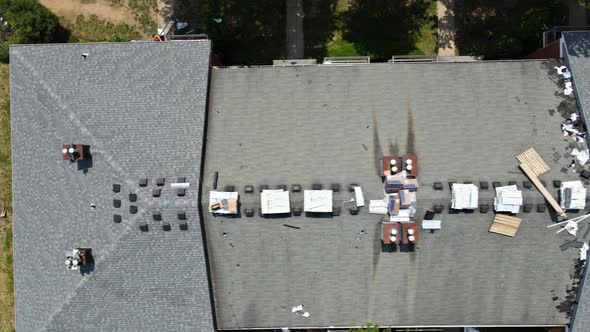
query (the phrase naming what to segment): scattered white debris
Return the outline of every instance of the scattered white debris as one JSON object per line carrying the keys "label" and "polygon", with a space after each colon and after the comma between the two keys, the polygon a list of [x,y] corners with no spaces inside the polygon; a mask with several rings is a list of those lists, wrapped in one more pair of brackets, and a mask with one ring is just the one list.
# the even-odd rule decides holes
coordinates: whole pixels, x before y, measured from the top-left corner
{"label": "scattered white debris", "polygon": [[585,242],[581,248],[580,249],[580,261],[585,261],[587,258],[587,254],[590,247],[588,243],[589,242]]}
{"label": "scattered white debris", "polygon": [[572,77],[571,73],[566,66],[561,66],[559,67],[554,67],[557,71],[558,75],[560,75],[564,77],[566,79],[568,79]]}
{"label": "scattered white debris", "polygon": [[578,117],[577,113],[573,112],[575,113],[573,113],[570,115],[570,119],[574,122],[577,121]]}
{"label": "scattered white debris", "polygon": [[582,182],[578,180],[579,181],[566,181],[561,183],[560,192],[560,198],[561,200],[560,205],[563,209],[570,210],[585,209],[586,190],[587,191]]}
{"label": "scattered white debris", "polygon": [[213,22],[214,21],[218,24],[222,23],[222,18],[213,18]]}
{"label": "scattered white debris", "polygon": [[177,22],[176,24],[176,28],[177,30],[181,30],[187,27],[188,25],[188,23],[186,22]]}
{"label": "scattered white debris", "polygon": [[305,307],[301,304],[292,308],[292,313],[293,313],[299,316],[306,317],[306,318],[310,316],[310,313],[303,310],[303,307]]}
{"label": "scattered white debris", "polygon": [[581,150],[574,148],[571,153],[572,156],[576,157],[576,158],[580,165],[584,166],[590,159],[590,151],[589,149]]}
{"label": "scattered white debris", "polygon": [[568,231],[567,232],[573,236],[576,236],[577,234],[578,229],[578,225],[575,221],[571,221],[571,220],[567,222],[564,229]]}

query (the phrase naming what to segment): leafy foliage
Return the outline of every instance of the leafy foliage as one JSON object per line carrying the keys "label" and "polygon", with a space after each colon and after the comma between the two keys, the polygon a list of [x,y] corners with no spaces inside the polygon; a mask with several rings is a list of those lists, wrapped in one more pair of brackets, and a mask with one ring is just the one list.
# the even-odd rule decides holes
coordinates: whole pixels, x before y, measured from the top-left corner
{"label": "leafy foliage", "polygon": [[360,54],[367,54],[376,59],[385,60],[396,54],[404,54],[421,53],[415,46],[421,34],[422,27],[432,23],[433,17],[430,16],[433,1],[427,0],[402,0],[398,1],[378,0],[349,0],[350,7],[344,18],[344,38],[354,44]]}
{"label": "leafy foliage", "polygon": [[455,3],[455,20],[457,28],[456,44],[461,54],[484,55],[487,59],[510,58],[519,58],[527,55],[542,46],[542,32],[547,30],[556,25],[565,25],[567,21],[567,6],[561,0],[524,0],[516,1],[474,0],[462,0]]}
{"label": "leafy foliage", "polygon": [[350,332],[391,332],[391,329],[387,328],[388,329],[380,329],[379,325],[373,325],[373,324],[369,322],[365,327],[361,328],[351,329]]}
{"label": "leafy foliage", "polygon": [[44,7],[34,0],[0,0],[0,15],[7,24],[1,23],[0,32],[4,32],[5,39],[0,41],[0,62],[8,62],[8,44],[36,43],[48,43],[55,42],[60,36],[60,27],[58,18]]}

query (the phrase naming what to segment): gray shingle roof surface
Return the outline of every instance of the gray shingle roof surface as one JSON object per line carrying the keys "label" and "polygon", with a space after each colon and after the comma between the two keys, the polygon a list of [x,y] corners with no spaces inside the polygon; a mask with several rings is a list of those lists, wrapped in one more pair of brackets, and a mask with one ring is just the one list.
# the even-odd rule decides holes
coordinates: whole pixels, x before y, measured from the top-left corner
{"label": "gray shingle roof surface", "polygon": [[[565,55],[569,64],[572,73],[579,106],[587,115],[590,114],[590,33],[581,31],[579,32],[563,32],[563,38],[565,45]],[[580,294],[576,311],[575,318],[571,327],[573,332],[590,332],[590,283],[586,273],[586,280]]]}
{"label": "gray shingle roof surface", "polygon": [[[11,108],[12,124],[16,325],[17,331],[210,331],[214,329],[205,255],[198,209],[198,192],[209,67],[210,41],[184,41],[166,43],[143,43],[79,44],[11,47]],[[64,250],[79,247],[92,247],[95,260],[94,270],[84,275],[66,269]],[[89,144],[93,162],[86,170],[61,159],[61,146],[65,143]],[[172,180],[179,176],[186,177],[191,184],[185,197],[179,199],[167,183],[158,199],[151,196],[157,176]],[[160,224],[152,219],[152,211],[161,211],[163,220],[171,223],[171,231],[164,232]],[[186,211],[189,230],[180,231],[176,211]],[[147,221],[149,232],[140,232],[138,222]],[[138,202],[131,203],[128,198],[130,192],[138,193]],[[113,213],[121,214],[123,220],[119,225],[113,222]],[[139,187],[139,178],[149,178],[148,187]],[[121,192],[115,194],[111,188],[114,183],[122,184]],[[122,207],[114,208],[112,199],[121,199]],[[129,213],[132,203],[138,207],[138,214]],[[88,53],[86,60],[81,53]]]}
{"label": "gray shingle roof surface", "polygon": [[[570,236],[545,227],[552,221],[549,213],[519,214],[524,219],[515,238],[487,233],[494,214],[447,214],[450,201],[449,181],[490,181],[490,190],[480,190],[480,204],[493,204],[492,181],[526,181],[514,157],[532,145],[552,168],[542,178],[556,197],[550,181],[579,179],[576,173],[561,170],[570,163],[570,141],[561,136],[560,123],[576,107],[573,99],[560,96],[553,61],[439,64],[377,64],[362,66],[321,66],[270,68],[213,68],[212,73],[202,200],[206,204],[215,172],[219,172],[218,189],[232,184],[240,192],[241,209],[255,208],[256,217],[216,218],[204,213],[218,326],[222,328],[268,327],[359,326],[369,321],[383,326],[442,325],[566,325],[568,316],[556,308],[564,299],[572,285],[573,260],[579,254],[577,249],[560,250],[559,245],[570,240]],[[367,201],[384,197],[376,160],[383,154],[417,153],[419,161],[418,221],[433,204],[444,204],[443,229],[434,233],[421,232],[419,249],[412,253],[383,251],[380,242],[379,216],[369,215],[365,206],[357,216],[348,214],[352,194],[345,189],[350,183],[360,183]],[[299,184],[309,190],[313,183],[339,183],[344,188],[334,196],[335,205],[342,207],[342,216],[331,218],[290,217],[283,219],[260,218],[258,187]],[[545,202],[535,189],[524,189],[525,203]],[[310,318],[293,315],[290,308],[303,303]],[[302,206],[303,192],[290,194],[292,207]],[[443,192],[431,189],[435,181],[444,182]],[[244,194],[245,185],[255,185],[255,193]]]}

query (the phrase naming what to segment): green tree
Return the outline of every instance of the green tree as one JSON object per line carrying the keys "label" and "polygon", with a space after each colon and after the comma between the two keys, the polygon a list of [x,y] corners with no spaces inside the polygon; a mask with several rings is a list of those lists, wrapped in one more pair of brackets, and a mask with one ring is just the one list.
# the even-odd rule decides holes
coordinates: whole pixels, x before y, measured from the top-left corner
{"label": "green tree", "polygon": [[391,332],[391,330],[390,328],[384,329],[380,329],[379,325],[373,325],[373,324],[369,322],[365,327],[352,329],[351,328],[350,332]]}
{"label": "green tree", "polygon": [[0,62],[8,62],[8,44],[48,43],[55,42],[59,37],[60,27],[58,18],[35,0],[0,0],[0,17],[2,17],[2,22],[0,22]]}

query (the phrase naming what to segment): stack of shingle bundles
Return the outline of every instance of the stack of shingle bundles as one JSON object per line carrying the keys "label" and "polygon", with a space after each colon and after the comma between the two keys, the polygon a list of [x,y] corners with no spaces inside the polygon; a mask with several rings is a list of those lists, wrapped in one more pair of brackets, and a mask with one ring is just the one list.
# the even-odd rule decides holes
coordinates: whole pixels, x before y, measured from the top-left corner
{"label": "stack of shingle bundles", "polygon": [[464,209],[472,210],[478,208],[478,187],[473,184],[468,184],[452,183],[452,208],[459,210]]}
{"label": "stack of shingle bundles", "polygon": [[496,187],[496,196],[494,202],[494,207],[496,212],[509,212],[514,214],[518,213],[523,203],[522,192],[517,189],[516,185],[510,185],[512,186]]}
{"label": "stack of shingle bundles", "polygon": [[570,210],[585,209],[586,190],[581,181],[567,181],[561,183],[560,192],[560,196],[561,200],[560,204],[563,209]]}
{"label": "stack of shingle bundles", "polygon": [[384,187],[386,193],[395,193],[403,189],[404,185],[406,182],[406,172],[404,171],[394,175],[388,176],[387,175]]}

